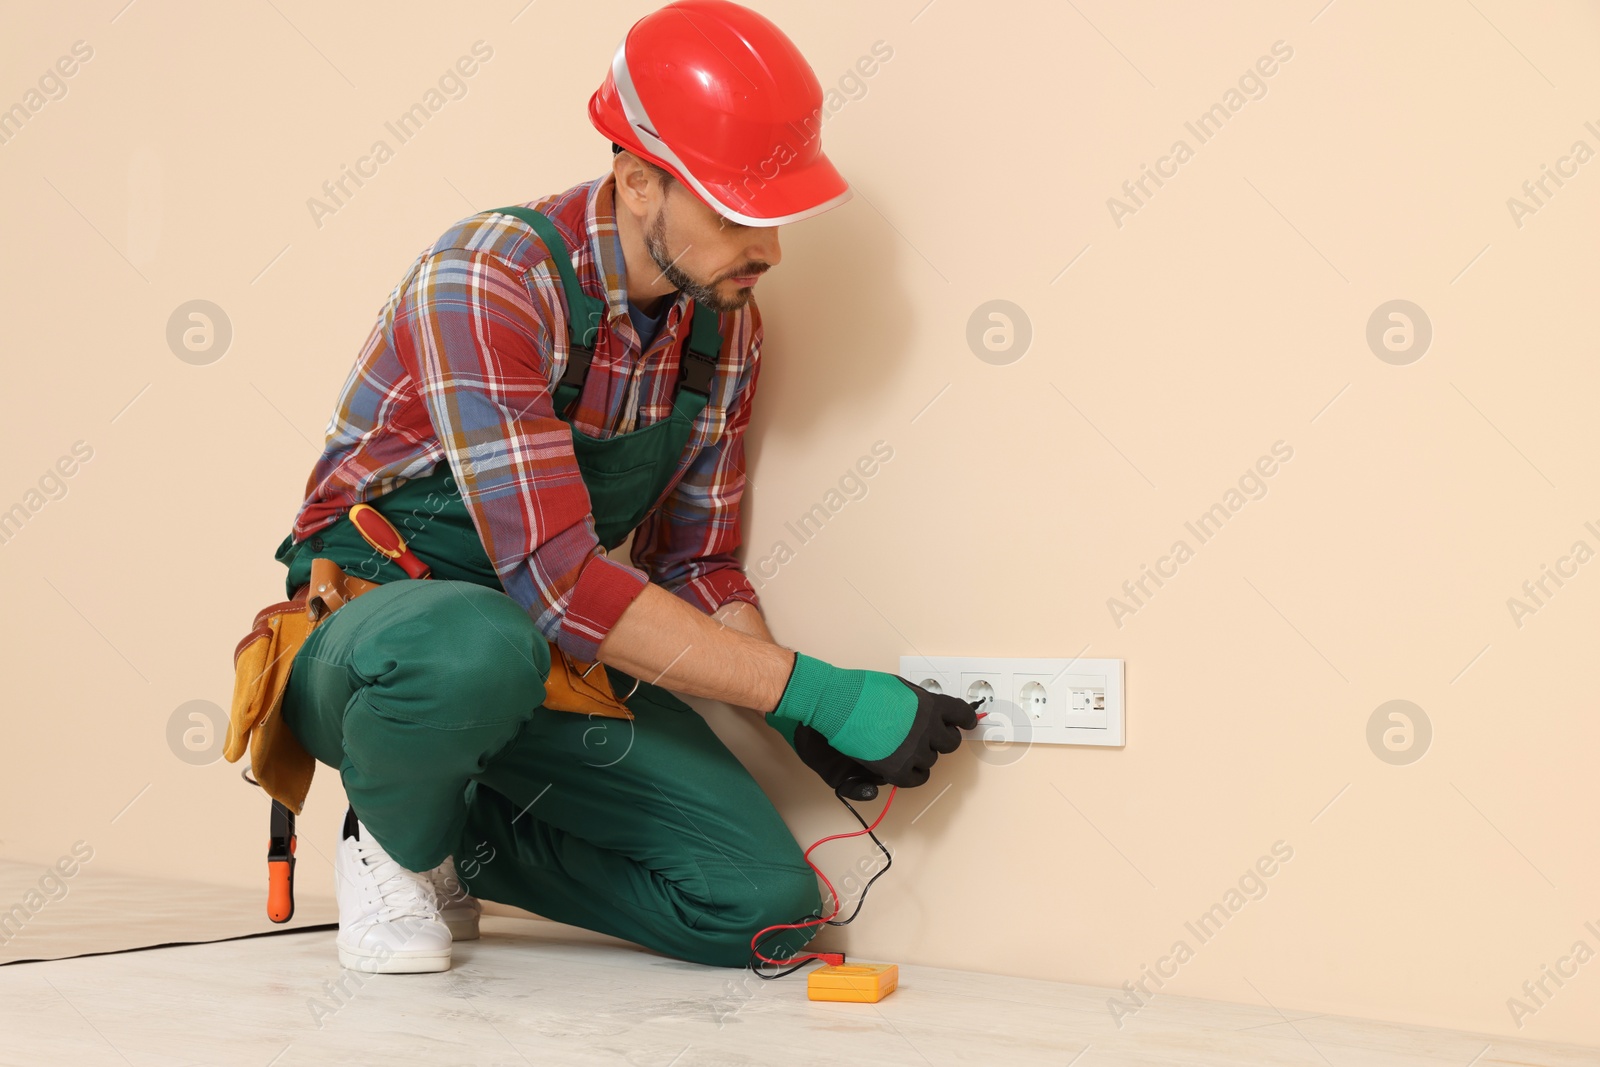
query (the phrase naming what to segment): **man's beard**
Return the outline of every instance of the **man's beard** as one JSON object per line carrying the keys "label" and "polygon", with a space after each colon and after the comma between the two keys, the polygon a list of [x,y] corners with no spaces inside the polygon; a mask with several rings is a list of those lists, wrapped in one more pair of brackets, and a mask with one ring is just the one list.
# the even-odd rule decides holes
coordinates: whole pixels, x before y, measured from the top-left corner
{"label": "man's beard", "polygon": [[[664,205],[646,235],[647,250],[664,278],[677,289],[717,312],[731,312],[744,307],[750,299],[754,289],[741,286],[737,295],[731,299],[720,296],[714,283],[710,285],[697,282],[674,263],[668,252],[665,237],[665,209]],[[762,273],[761,267],[750,263],[742,273],[749,274]],[[741,272],[735,272],[723,278],[736,276]]]}

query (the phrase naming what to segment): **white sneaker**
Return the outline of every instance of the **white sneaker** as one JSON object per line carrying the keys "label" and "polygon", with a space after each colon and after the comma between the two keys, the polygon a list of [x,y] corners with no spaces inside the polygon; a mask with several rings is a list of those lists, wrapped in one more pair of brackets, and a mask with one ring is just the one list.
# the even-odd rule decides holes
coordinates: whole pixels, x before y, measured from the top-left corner
{"label": "white sneaker", "polygon": [[407,871],[389,856],[355,817],[353,810],[348,813],[335,858],[336,890],[340,916],[337,944],[340,963],[345,968],[373,973],[412,973],[446,971],[450,965],[452,935],[440,915],[429,874]]}
{"label": "white sneaker", "polygon": [[455,870],[452,857],[447,857],[440,865],[428,872],[438,905],[441,918],[448,928],[454,941],[473,940],[479,938],[479,927],[482,907],[478,899],[467,893]]}

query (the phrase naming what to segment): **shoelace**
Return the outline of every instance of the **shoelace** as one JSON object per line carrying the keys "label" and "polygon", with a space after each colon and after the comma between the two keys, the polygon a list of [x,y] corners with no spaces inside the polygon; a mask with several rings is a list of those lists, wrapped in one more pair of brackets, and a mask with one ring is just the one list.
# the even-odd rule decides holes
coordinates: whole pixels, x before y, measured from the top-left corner
{"label": "shoelace", "polygon": [[406,870],[375,845],[357,840],[355,844],[358,858],[370,868],[377,885],[377,890],[384,906],[379,911],[379,921],[392,922],[404,918],[441,919],[432,892],[424,890],[425,885],[431,890],[431,883],[426,875],[418,875]]}

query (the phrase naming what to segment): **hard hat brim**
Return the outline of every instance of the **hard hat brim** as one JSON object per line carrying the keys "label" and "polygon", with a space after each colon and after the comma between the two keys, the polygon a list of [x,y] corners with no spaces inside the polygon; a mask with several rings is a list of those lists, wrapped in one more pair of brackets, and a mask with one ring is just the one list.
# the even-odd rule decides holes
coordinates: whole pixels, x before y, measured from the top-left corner
{"label": "hard hat brim", "polygon": [[728,183],[704,183],[711,207],[729,220],[748,226],[778,226],[800,221],[825,212],[848,201],[854,193],[826,156],[819,154],[805,165],[795,164],[780,168],[769,179],[753,172]]}

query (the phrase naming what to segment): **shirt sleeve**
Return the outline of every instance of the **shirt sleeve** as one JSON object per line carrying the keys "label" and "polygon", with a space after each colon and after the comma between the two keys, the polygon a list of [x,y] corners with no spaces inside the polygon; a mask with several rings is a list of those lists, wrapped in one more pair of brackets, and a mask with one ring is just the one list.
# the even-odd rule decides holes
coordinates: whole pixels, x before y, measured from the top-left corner
{"label": "shirt sleeve", "polygon": [[752,330],[751,355],[728,411],[724,434],[700,451],[664,503],[648,516],[635,533],[631,553],[634,563],[644,568],[654,582],[708,614],[730,601],[741,600],[760,608],[759,598],[734,554],[742,539],[740,510],[746,482],[744,441],[759,373],[762,330],[758,317]]}
{"label": "shirt sleeve", "polygon": [[569,426],[555,415],[549,384],[551,309],[526,274],[491,255],[447,248],[424,258],[395,308],[392,324],[394,350],[415,383],[485,550],[507,593],[527,611],[546,640],[584,662],[594,661],[600,642],[649,580],[643,571],[608,558],[598,544],[590,499],[573,451]]}

